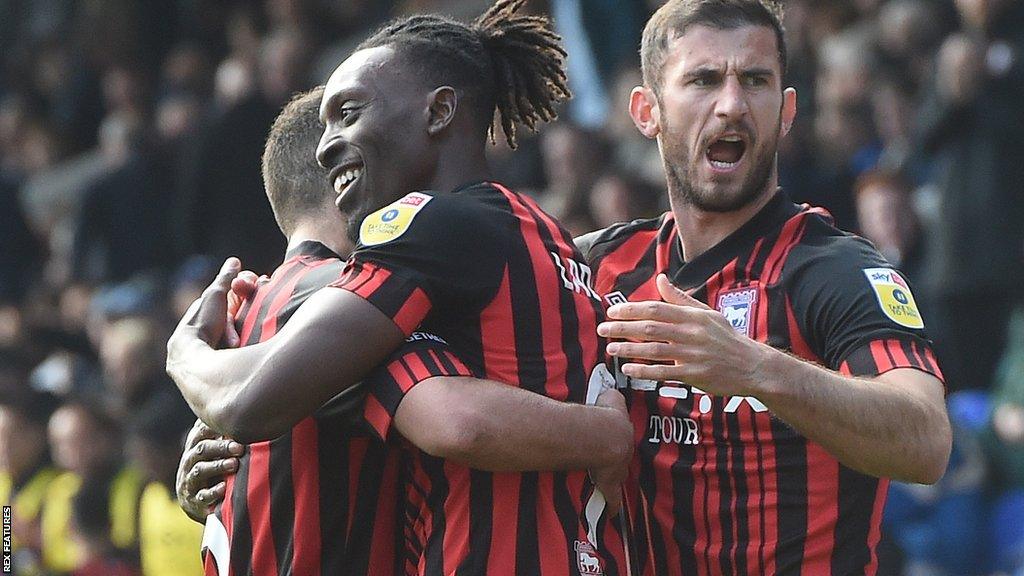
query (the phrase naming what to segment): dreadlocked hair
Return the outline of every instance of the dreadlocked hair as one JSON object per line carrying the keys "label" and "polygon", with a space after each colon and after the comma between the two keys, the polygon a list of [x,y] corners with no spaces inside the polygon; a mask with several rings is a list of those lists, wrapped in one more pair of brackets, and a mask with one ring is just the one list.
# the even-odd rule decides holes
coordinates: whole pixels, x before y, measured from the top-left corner
{"label": "dreadlocked hair", "polygon": [[499,0],[470,25],[437,15],[416,15],[387,24],[358,46],[357,50],[382,46],[391,46],[409,60],[424,79],[451,85],[459,91],[463,103],[470,106],[478,123],[485,128],[490,142],[495,143],[495,109],[498,114],[502,131],[509,146],[516,149],[516,125],[520,124],[535,132],[539,123],[557,119],[557,105],[571,97],[564,68],[566,53],[557,34],[551,30],[548,18],[540,16],[515,15],[527,0]]}

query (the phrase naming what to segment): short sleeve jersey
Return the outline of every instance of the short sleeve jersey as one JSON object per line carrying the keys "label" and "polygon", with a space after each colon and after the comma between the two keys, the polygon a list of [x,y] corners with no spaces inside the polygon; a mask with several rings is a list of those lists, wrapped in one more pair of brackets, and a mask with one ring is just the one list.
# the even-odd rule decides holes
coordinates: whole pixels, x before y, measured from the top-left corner
{"label": "short sleeve jersey", "polygon": [[[397,445],[380,441],[388,435],[400,397],[416,383],[432,376],[470,376],[469,369],[445,349],[442,340],[425,336],[408,341],[358,385],[348,389],[278,439],[249,445],[236,474],[228,477],[225,501],[208,520],[203,544],[206,575],[218,576],[226,565],[229,574],[285,575],[346,574],[354,576],[393,576],[401,569],[400,542],[402,451]],[[319,242],[307,241],[292,249],[268,281],[262,284],[239,316],[243,346],[271,339],[310,296],[343,276],[344,261]],[[391,411],[381,410],[379,404],[363,404],[367,394],[388,397]]]}
{"label": "short sleeve jersey", "polygon": [[[682,382],[659,382],[628,378],[616,370],[617,383],[626,389],[639,446],[631,474],[636,491],[629,499],[640,556],[640,575],[742,574],[845,574],[874,573],[881,517],[888,481],[863,475],[844,466],[822,448],[772,416],[764,404],[752,397],[715,397]],[[626,301],[660,300],[654,279],[665,272],[674,284],[723,314],[737,332],[845,374],[871,376],[897,368],[915,368],[941,377],[907,280],[884,260],[867,241],[836,229],[826,211],[792,204],[780,191],[758,214],[726,239],[690,262],[684,262],[673,215],[615,226],[579,239],[596,274],[596,288],[608,305]]]}
{"label": "short sleeve jersey", "polygon": [[[591,274],[568,233],[530,199],[495,183],[477,183],[447,193],[419,192],[410,194],[366,217],[360,229],[360,241],[342,280],[333,284],[369,300],[408,335],[416,326],[447,341],[452,351],[479,376],[517,386],[560,400],[584,402],[590,375],[603,357],[596,328],[603,311],[592,285]],[[410,476],[407,569],[412,574],[621,574],[623,548],[617,526],[603,520],[590,527],[583,510],[594,489],[585,473],[485,473],[416,452]]]}

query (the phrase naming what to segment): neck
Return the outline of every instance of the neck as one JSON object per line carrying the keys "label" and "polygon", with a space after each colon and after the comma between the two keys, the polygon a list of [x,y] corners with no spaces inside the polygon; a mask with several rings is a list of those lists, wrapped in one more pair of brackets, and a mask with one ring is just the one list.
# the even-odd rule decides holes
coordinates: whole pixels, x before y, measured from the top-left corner
{"label": "neck", "polygon": [[726,212],[715,212],[703,211],[691,204],[676,201],[677,194],[670,195],[670,202],[682,248],[684,261],[690,262],[725,239],[756,215],[772,198],[777,188],[774,177],[769,186],[752,202],[738,210]]}
{"label": "neck", "polygon": [[486,157],[484,147],[475,142],[453,141],[451,146],[441,152],[442,157],[458,159],[458,161],[441,162],[430,184],[430,190],[447,192],[467,183],[483,181],[491,179],[491,172]]}
{"label": "neck", "polygon": [[[312,219],[308,221],[300,221],[288,237],[287,249],[291,250],[304,241],[315,241],[322,244],[340,256],[347,257],[353,248],[346,235],[344,226],[339,215],[333,213],[333,217],[326,221]],[[331,210],[337,210],[332,205]]]}

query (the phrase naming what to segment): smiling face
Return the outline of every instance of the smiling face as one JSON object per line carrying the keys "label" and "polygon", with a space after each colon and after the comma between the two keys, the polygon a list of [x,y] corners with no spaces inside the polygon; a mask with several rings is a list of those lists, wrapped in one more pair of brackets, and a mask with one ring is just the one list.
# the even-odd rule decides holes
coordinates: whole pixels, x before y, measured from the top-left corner
{"label": "smiling face", "polygon": [[721,29],[694,24],[671,40],[662,72],[661,88],[656,96],[651,88],[636,88],[632,96],[631,112],[637,125],[644,134],[658,139],[674,204],[682,203],[706,212],[729,212],[737,210],[772,192],[776,186],[775,160],[779,138],[787,132],[795,114],[795,92],[791,89],[783,91],[776,36],[770,27],[753,25],[730,29]]}
{"label": "smiling face", "polygon": [[436,154],[431,147],[427,130],[427,98],[421,82],[399,62],[399,54],[388,45],[357,51],[338,67],[327,82],[319,114],[326,127],[317,149],[317,161],[328,170],[328,178],[336,193],[336,205],[348,218],[350,235],[358,230],[359,224],[366,215],[410,192],[427,188],[436,167]]}

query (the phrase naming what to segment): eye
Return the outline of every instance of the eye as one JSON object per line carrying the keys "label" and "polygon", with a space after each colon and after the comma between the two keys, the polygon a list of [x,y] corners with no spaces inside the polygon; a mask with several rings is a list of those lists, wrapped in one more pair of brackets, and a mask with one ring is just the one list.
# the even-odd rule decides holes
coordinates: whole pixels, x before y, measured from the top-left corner
{"label": "eye", "polygon": [[709,87],[714,86],[717,82],[717,78],[713,75],[707,74],[699,75],[692,79],[691,84],[698,87]]}
{"label": "eye", "polygon": [[347,124],[354,120],[357,116],[361,106],[351,105],[347,105],[340,108],[338,114],[339,120]]}
{"label": "eye", "polygon": [[769,80],[767,76],[761,75],[743,75],[743,83],[746,87],[753,88],[765,87],[769,84]]}

